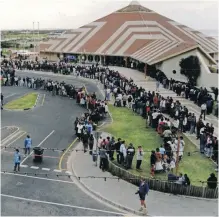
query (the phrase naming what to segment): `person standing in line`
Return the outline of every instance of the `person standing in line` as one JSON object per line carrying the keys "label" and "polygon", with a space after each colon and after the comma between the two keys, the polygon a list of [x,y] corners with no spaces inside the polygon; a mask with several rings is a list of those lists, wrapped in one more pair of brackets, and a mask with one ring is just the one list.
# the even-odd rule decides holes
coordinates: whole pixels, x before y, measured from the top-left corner
{"label": "person standing in line", "polygon": [[131,169],[132,165],[132,161],[135,154],[135,149],[132,143],[130,143],[127,149],[127,158],[126,165],[126,169]]}
{"label": "person standing in line", "polygon": [[20,165],[21,157],[18,149],[16,149],[14,155],[14,171],[17,171],[17,168],[19,172],[20,170]]}
{"label": "person standing in line", "polygon": [[146,181],[142,179],[140,182],[139,189],[135,194],[139,194],[141,205],[141,207],[139,211],[143,211],[145,215],[147,213],[145,199],[146,195],[148,195],[149,189],[148,183],[146,183]]}
{"label": "person standing in line", "polygon": [[80,142],[81,139],[83,126],[80,122],[79,123],[78,121],[77,128],[77,136]]}
{"label": "person standing in line", "polygon": [[203,103],[201,106],[201,117],[203,114],[203,119],[205,120],[206,113],[207,109],[207,107],[206,103]]}
{"label": "person standing in line", "polygon": [[121,142],[121,138],[118,138],[118,140],[116,144],[115,142],[115,147],[117,154],[117,163],[120,164],[121,164],[120,151]]}
{"label": "person standing in line", "polygon": [[88,143],[89,147],[89,151],[90,149],[89,154],[92,155],[94,143],[94,137],[92,133],[91,133],[89,137]]}
{"label": "person standing in line", "polygon": [[140,168],[143,158],[144,152],[143,154],[142,146],[138,146],[137,155],[136,159],[137,158],[136,168],[137,170],[141,170],[141,168]]}
{"label": "person standing in line", "polygon": [[156,84],[156,91],[160,92],[159,91],[159,89],[160,83],[157,79]]}
{"label": "person standing in line", "polygon": [[103,172],[107,170],[107,160],[106,147],[104,146],[102,146],[99,151],[100,159],[100,163],[99,168],[102,169]]}
{"label": "person standing in line", "polygon": [[25,150],[25,154],[26,156],[28,152],[28,156],[30,153],[30,149],[32,144],[32,140],[28,134],[24,142]]}
{"label": "person standing in line", "polygon": [[120,164],[124,165],[125,161],[125,156],[126,158],[125,153],[126,155],[126,150],[124,149],[126,149],[125,145],[125,141],[122,141],[120,147],[119,153],[120,157]]}
{"label": "person standing in line", "polygon": [[2,93],[1,94],[1,110],[3,110],[4,101],[4,97]]}

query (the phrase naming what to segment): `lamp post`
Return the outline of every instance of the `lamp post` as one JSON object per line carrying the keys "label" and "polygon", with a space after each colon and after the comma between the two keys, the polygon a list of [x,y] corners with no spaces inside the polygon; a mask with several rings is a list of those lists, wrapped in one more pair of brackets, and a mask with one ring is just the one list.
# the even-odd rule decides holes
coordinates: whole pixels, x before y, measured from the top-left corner
{"label": "lamp post", "polygon": [[33,43],[34,47],[34,53],[35,51],[35,43],[34,30],[34,26],[35,22],[33,22],[33,35],[34,45]]}
{"label": "lamp post", "polygon": [[39,40],[40,42],[39,31],[39,21],[38,23],[38,51],[40,54],[40,45]]}

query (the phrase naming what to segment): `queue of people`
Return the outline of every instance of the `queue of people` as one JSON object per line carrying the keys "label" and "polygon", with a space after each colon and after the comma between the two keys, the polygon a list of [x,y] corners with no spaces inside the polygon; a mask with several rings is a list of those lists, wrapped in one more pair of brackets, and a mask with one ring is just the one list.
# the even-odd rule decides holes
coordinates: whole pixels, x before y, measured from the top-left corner
{"label": "queue of people", "polygon": [[[87,94],[82,88],[82,91],[79,91],[76,98],[77,98],[77,103],[84,107],[85,108],[87,108],[87,112],[83,113],[81,117],[77,117],[74,123],[75,130],[75,134],[76,134],[78,139],[83,143],[84,150],[84,154],[85,153],[89,150],[90,155],[95,156],[99,155],[100,159],[100,163],[99,167],[102,171],[106,171],[108,168],[108,154],[107,156],[109,145],[109,138],[108,138],[102,142],[100,146],[98,145],[95,151],[94,148],[94,137],[93,133],[97,128],[98,123],[106,118],[108,114],[108,109],[107,102],[99,100],[97,100],[96,95],[95,93],[91,94]],[[81,103],[81,98],[85,98],[84,99],[83,103]],[[95,162],[98,159],[94,159]]]}
{"label": "queue of people", "polygon": [[[174,141],[177,131],[184,132],[189,132],[191,135],[196,133],[196,137],[200,142],[200,152],[208,157],[212,158],[216,163],[218,163],[217,159],[218,141],[214,134],[214,128],[213,124],[208,123],[204,124],[204,116],[206,113],[207,107],[202,106],[200,117],[197,119],[194,113],[188,111],[187,106],[182,106],[179,100],[175,101],[170,97],[163,98],[160,94],[153,91],[146,91],[142,88],[137,87],[133,82],[133,80],[128,80],[122,76],[117,72],[111,70],[107,70],[105,74],[100,77],[100,80],[105,86],[106,99],[109,100],[109,91],[114,95],[115,101],[114,105],[120,107],[122,106],[130,108],[141,116],[146,119],[148,125],[157,130],[160,135],[163,136],[164,129],[168,127],[172,132],[171,136]],[[165,133],[170,134],[167,130]],[[170,118],[166,118],[167,114]],[[174,121],[170,121],[170,119],[174,119]]]}
{"label": "queue of people", "polygon": [[[57,62],[49,62],[46,60],[39,61],[37,58],[35,61],[31,60],[14,60],[10,59],[10,60],[3,59],[1,63],[3,69],[8,68],[13,71],[16,69],[23,70],[52,71],[50,72],[66,74],[75,73],[81,76],[93,78],[100,78],[102,74],[106,74],[107,79],[106,83],[109,79],[108,78],[112,76],[112,71],[107,68],[98,65],[98,64],[90,66],[82,66],[67,62],[68,61],[61,60]],[[201,105],[205,103],[207,108],[207,112],[208,114],[212,113],[213,109],[213,101],[217,101],[218,95],[218,89],[216,86],[214,93],[215,97],[214,100],[208,92],[206,88],[202,88],[198,89],[193,84],[176,81],[172,79],[169,80],[162,72],[158,71],[154,74],[152,76],[157,80],[156,85],[156,90],[159,91],[160,83],[165,88],[172,90],[179,96],[181,96],[191,100],[196,104],[201,107]],[[217,112],[217,109],[214,111]],[[127,80],[126,78],[123,79]]]}

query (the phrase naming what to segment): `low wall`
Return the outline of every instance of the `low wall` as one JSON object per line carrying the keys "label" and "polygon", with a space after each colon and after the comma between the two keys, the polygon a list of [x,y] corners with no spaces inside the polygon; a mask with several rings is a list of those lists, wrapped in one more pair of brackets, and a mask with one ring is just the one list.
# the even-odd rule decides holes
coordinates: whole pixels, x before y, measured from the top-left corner
{"label": "low wall", "polygon": [[[213,199],[218,198],[218,188],[214,189],[211,189],[207,187],[197,186],[189,185],[191,186],[185,186],[168,181],[166,181],[148,178],[135,175],[124,169],[116,165],[111,161],[109,159],[109,171],[111,174],[131,183],[137,186],[139,186],[141,178],[144,178],[149,185],[150,189],[152,190],[178,195],[183,195],[187,196],[205,198],[209,198]],[[103,138],[106,138],[107,136],[112,137],[112,135],[106,132],[99,132]],[[96,134],[95,137],[97,136]]]}
{"label": "low wall", "polygon": [[218,188],[214,189],[210,189],[206,187],[192,186],[185,186],[170,182],[166,181],[162,181],[154,179],[151,179],[134,175],[120,167],[116,166],[113,162],[109,161],[109,170],[112,174],[137,186],[139,186],[140,180],[142,178],[144,178],[149,185],[149,188],[152,190],[158,191],[166,193],[169,193],[177,195],[182,195],[195,197],[210,198],[218,198]]}

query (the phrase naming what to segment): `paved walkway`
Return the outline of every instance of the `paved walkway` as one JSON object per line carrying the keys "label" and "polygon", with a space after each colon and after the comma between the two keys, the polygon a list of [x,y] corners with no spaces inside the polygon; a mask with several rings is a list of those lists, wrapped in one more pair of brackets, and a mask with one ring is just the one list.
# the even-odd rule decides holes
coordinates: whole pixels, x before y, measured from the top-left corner
{"label": "paved walkway", "polygon": [[[146,201],[148,208],[148,215],[153,216],[180,216],[184,215],[197,216],[216,216],[218,213],[217,204],[217,200],[211,200],[190,198],[186,198],[182,196],[176,196],[154,191],[150,190],[149,195],[146,199]],[[137,187],[127,182],[120,179],[119,181],[116,179],[107,179],[105,182],[104,179],[93,178],[89,178],[85,179],[81,178],[80,180],[80,184],[91,193],[95,194],[95,196],[104,201],[108,203],[115,204],[115,207],[125,207],[129,209],[129,213],[131,209],[132,210],[138,211],[140,207],[138,195],[134,195],[137,190]],[[98,166],[92,161],[92,157],[88,154],[84,154],[83,152],[73,152],[72,155],[72,162],[71,160],[72,171],[76,176],[80,176],[113,177],[110,173],[106,172],[102,172],[99,168],[99,162]],[[80,142],[77,148],[83,147]],[[106,132],[105,134],[102,134],[103,138],[107,136]]]}

